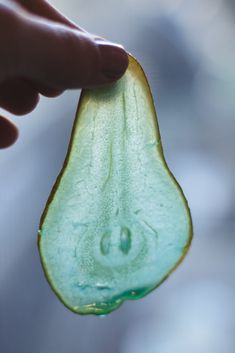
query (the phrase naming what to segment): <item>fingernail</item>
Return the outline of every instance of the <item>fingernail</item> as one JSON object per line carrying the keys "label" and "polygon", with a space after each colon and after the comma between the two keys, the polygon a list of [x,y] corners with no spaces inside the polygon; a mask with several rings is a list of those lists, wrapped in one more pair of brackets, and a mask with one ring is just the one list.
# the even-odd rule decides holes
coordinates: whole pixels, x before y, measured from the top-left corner
{"label": "fingernail", "polygon": [[99,45],[99,49],[101,54],[102,62],[102,69],[101,67],[102,72],[108,79],[115,80],[121,77],[125,72],[128,66],[128,56],[126,52],[122,46],[114,45],[110,43],[106,42],[101,42],[100,40]]}

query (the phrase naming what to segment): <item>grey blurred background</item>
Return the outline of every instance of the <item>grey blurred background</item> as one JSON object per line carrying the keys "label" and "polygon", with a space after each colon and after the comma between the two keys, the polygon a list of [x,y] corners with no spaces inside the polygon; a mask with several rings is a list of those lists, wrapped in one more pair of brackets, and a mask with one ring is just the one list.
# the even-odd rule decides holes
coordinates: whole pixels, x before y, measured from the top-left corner
{"label": "grey blurred background", "polygon": [[162,286],[143,299],[125,303],[120,309],[104,318],[78,316],[67,310],[58,300],[51,290],[44,277],[39,260],[36,243],[38,223],[50,190],[64,160],[80,91],[71,91],[56,99],[42,98],[37,110],[24,118],[11,117],[20,129],[20,138],[12,148],[0,151],[0,353],[7,353],[218,353],[233,353],[235,348],[235,260],[235,183],[234,179],[235,165],[235,5],[234,0],[105,0],[54,0],[51,2],[78,24],[90,31],[122,44],[138,58],[146,72],[151,85],[157,109],[166,160],[184,190],[192,211],[194,226],[194,238],[190,252],[183,263]]}

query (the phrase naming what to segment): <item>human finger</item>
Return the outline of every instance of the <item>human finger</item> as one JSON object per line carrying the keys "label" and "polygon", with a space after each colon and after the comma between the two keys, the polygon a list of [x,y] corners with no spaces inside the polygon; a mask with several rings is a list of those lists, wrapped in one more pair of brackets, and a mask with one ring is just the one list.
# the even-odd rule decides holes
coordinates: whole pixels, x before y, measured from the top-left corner
{"label": "human finger", "polygon": [[25,20],[21,34],[21,38],[20,55],[21,61],[17,63],[21,74],[28,79],[38,81],[45,85],[61,89],[88,87],[100,85],[113,82],[120,78],[124,73],[128,64],[128,56],[124,49],[120,46],[110,43],[96,41],[87,33],[71,30],[63,26],[36,21],[30,18]]}
{"label": "human finger", "polygon": [[39,101],[39,95],[37,91],[26,81],[21,79],[12,79],[4,82],[0,84],[0,106],[6,110],[16,115],[22,115],[26,114],[30,112],[35,108]]}
{"label": "human finger", "polygon": [[2,116],[0,116],[0,149],[9,147],[10,146],[17,140],[18,134],[18,130],[14,124],[12,123],[7,119]]}

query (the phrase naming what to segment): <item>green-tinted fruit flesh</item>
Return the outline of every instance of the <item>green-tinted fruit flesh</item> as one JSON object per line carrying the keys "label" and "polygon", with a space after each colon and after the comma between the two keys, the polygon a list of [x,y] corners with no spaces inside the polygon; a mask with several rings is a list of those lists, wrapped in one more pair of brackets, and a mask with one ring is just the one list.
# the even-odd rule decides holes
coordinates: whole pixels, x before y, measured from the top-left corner
{"label": "green-tinted fruit flesh", "polygon": [[65,305],[75,312],[82,314],[105,314],[117,308],[124,300],[141,298],[161,283],[183,258],[189,247],[192,235],[192,227],[189,209],[181,189],[170,172],[164,160],[156,115],[149,86],[143,71],[135,59],[129,55],[129,67],[124,77],[111,87],[84,90],[81,96],[68,153],[64,166],[53,189],[42,218],[39,234],[39,247],[42,263],[47,277],[53,289]]}

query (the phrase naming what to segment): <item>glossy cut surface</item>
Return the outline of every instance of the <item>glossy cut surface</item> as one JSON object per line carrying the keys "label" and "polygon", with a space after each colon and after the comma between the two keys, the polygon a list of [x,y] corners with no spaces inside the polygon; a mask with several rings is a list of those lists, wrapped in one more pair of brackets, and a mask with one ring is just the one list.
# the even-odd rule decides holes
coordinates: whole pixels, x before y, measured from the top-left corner
{"label": "glossy cut surface", "polygon": [[184,257],[190,244],[192,233],[190,212],[181,189],[170,172],[164,160],[156,115],[149,86],[143,71],[135,59],[129,56],[129,67],[123,78],[111,87],[83,91],[81,96],[67,157],[63,168],[52,191],[42,218],[39,234],[39,247],[42,263],[47,277],[53,289],[67,307],[75,312],[83,314],[106,314],[117,308],[124,300],[141,298],[161,283]]}

